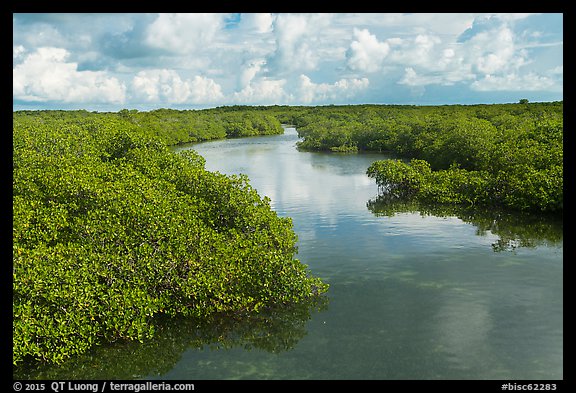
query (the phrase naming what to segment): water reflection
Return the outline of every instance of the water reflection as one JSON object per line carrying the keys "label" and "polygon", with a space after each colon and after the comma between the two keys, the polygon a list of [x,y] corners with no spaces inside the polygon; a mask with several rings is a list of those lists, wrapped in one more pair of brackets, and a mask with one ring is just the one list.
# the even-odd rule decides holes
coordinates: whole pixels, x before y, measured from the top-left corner
{"label": "water reflection", "polygon": [[251,352],[231,351],[189,353],[165,376],[177,379],[210,375],[215,378],[352,379],[471,379],[502,378],[507,379],[562,378],[562,219],[489,211],[458,211],[452,207],[426,207],[413,204],[387,204],[375,198],[377,186],[365,173],[371,162],[384,158],[377,154],[348,154],[297,152],[295,130],[286,128],[287,135],[232,142],[201,144],[194,147],[206,160],[208,169],[230,174],[245,173],[258,192],[271,198],[273,207],[279,214],[291,217],[299,240],[299,259],[310,266],[313,272],[330,284],[330,309],[309,321],[307,334],[293,350],[274,356]]}
{"label": "water reflection", "polygon": [[154,338],[143,343],[137,342],[119,342],[98,347],[89,353],[70,360],[59,366],[49,365],[30,365],[14,369],[13,373],[14,379],[37,379],[60,380],[89,379],[150,379],[168,372],[179,362],[184,352],[189,349],[196,350],[207,348],[211,350],[237,348],[244,350],[260,350],[272,353],[279,353],[290,350],[307,334],[306,325],[313,315],[326,309],[328,302],[327,297],[319,297],[302,304],[280,307],[255,314],[234,317],[224,316],[216,316],[209,320],[201,321],[189,318],[176,318],[157,321],[157,333]]}
{"label": "water reflection", "polygon": [[455,217],[476,227],[478,236],[485,236],[489,234],[499,236],[491,245],[495,252],[506,251],[513,251],[520,247],[534,248],[538,246],[557,247],[563,247],[563,221],[562,216],[507,211],[491,208],[470,208],[451,205],[429,205],[413,201],[401,201],[396,199],[392,200],[384,195],[367,201],[367,208],[376,216],[392,217],[401,213],[418,213],[422,216]]}

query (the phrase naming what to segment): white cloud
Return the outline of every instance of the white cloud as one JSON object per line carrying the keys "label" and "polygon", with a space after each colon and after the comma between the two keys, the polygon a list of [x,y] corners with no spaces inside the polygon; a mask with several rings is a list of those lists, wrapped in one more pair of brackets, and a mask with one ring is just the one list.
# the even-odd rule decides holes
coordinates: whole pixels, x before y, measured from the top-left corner
{"label": "white cloud", "polygon": [[239,103],[271,104],[281,104],[287,100],[289,100],[289,96],[285,92],[284,87],[286,84],[286,80],[282,79],[275,80],[271,79],[262,79],[258,80],[252,81],[239,92],[234,92],[232,96],[233,101]]}
{"label": "white cloud", "polygon": [[298,94],[296,98],[298,102],[307,103],[327,101],[339,101],[353,97],[359,92],[367,88],[369,84],[369,80],[365,78],[341,79],[332,84],[324,83],[315,83],[307,76],[302,74],[299,79]]}
{"label": "white cloud", "polygon": [[223,96],[220,85],[208,78],[200,76],[196,76],[190,80],[183,80],[175,70],[160,69],[158,70],[149,70],[140,72],[132,79],[132,97],[137,100],[144,102],[181,104],[184,103],[212,103],[221,100]]}
{"label": "white cloud", "polygon": [[444,47],[440,38],[432,35],[419,34],[412,38],[397,38],[391,41],[391,49],[388,61],[392,64],[396,64],[404,66],[418,66],[431,69],[437,69],[439,65],[439,55],[450,52],[444,52]]}
{"label": "white cloud", "polygon": [[[24,57],[23,61],[13,68],[13,95],[16,99],[32,101],[60,101],[70,103],[96,102],[101,103],[125,103],[125,86],[118,79],[108,76],[106,72],[100,71],[78,71],[78,63],[67,61],[70,55],[66,49],[51,47],[41,47]],[[18,48],[17,51],[20,55],[24,53],[24,48]]]}
{"label": "white cloud", "polygon": [[263,59],[254,59],[256,60],[249,61],[244,67],[240,73],[239,80],[239,84],[241,89],[243,89],[250,85],[250,83],[262,68],[262,67],[267,62]]}
{"label": "white cloud", "polygon": [[399,82],[400,84],[404,84],[410,86],[415,86],[425,84],[429,84],[429,82],[426,82],[425,78],[423,78],[417,75],[416,71],[411,67],[406,67],[405,70],[404,76]]}
{"label": "white cloud", "polygon": [[186,101],[190,93],[190,89],[188,83],[183,81],[175,71],[162,69],[164,70],[157,70],[141,71],[133,78],[132,87],[133,97],[149,102],[168,102],[181,103]]}
{"label": "white cloud", "polygon": [[421,33],[409,38],[395,37],[389,37],[383,41],[378,41],[377,37],[365,29],[361,30],[355,29],[354,34],[356,39],[352,42],[347,53],[347,64],[349,69],[365,73],[383,72],[393,74],[398,74],[393,70],[404,69],[404,76],[396,82],[401,85],[418,86],[433,84],[451,85],[460,81],[474,79],[471,68],[460,47],[451,41],[445,42],[438,36]]}
{"label": "white cloud", "polygon": [[525,52],[515,50],[515,38],[511,29],[504,25],[497,28],[479,33],[470,39],[466,46],[470,49],[469,56],[473,66],[479,72],[483,74],[493,74],[519,68],[525,63]]}
{"label": "white cloud", "polygon": [[398,82],[398,84],[405,85],[412,87],[424,86],[433,84],[450,85],[456,81],[447,79],[445,75],[437,74],[425,74],[427,75],[418,74],[415,69],[411,67],[407,67],[404,71],[404,76]]}
{"label": "white cloud", "polygon": [[450,41],[446,43],[436,36],[419,34],[413,38],[397,38],[388,40],[391,44],[391,50],[386,62],[389,67],[402,67],[404,71],[403,77],[396,83],[413,87],[437,84],[447,86],[463,81],[474,80],[475,76],[472,72],[471,66],[463,51],[463,47]]}
{"label": "white cloud", "polygon": [[221,86],[212,79],[201,76],[195,76],[189,83],[190,87],[191,101],[193,103],[215,103],[221,101],[224,97],[222,91]]}
{"label": "white cloud", "polygon": [[[428,102],[450,102],[457,97],[465,97],[463,90],[451,97],[449,88],[468,89],[470,102],[476,99],[489,100],[484,92],[526,89],[531,91],[562,92],[563,60],[562,14],[382,14],[373,13],[343,14],[242,13],[229,14],[13,14],[13,96],[16,101],[30,101],[32,107],[42,107],[42,102],[81,103],[110,103],[110,108],[117,108],[119,104],[182,105],[302,103],[329,104],[353,97],[355,102],[385,102],[405,99],[408,92],[420,92]],[[433,85],[442,87],[443,96],[429,97],[426,90]],[[506,96],[498,93],[496,101]]]}
{"label": "white cloud", "polygon": [[241,27],[249,31],[254,31],[257,33],[266,33],[272,31],[272,27],[274,20],[274,16],[269,13],[242,13],[241,16]]}
{"label": "white cloud", "polygon": [[296,84],[292,83],[290,88],[287,80],[283,79],[274,80],[265,78],[252,80],[247,86],[240,91],[232,94],[233,101],[238,103],[273,104],[306,104],[319,103],[344,100],[353,97],[360,92],[366,89],[369,85],[369,80],[366,78],[343,78],[333,83],[315,83],[307,76],[301,73]]}
{"label": "white cloud", "polygon": [[[518,38],[506,22],[496,17],[481,17],[476,20],[473,26],[462,35],[465,39],[457,43],[451,42],[445,43],[438,37],[419,35],[412,39],[403,39],[393,46],[387,59],[399,65],[405,65],[403,77],[397,83],[413,87],[436,84],[445,86],[464,81],[471,81],[470,88],[474,91],[531,91],[552,88],[555,84],[554,80],[546,76],[542,76],[525,68],[530,63],[528,52],[517,44]],[[514,20],[525,16],[517,15],[505,20]]]}
{"label": "white cloud", "polygon": [[355,39],[350,45],[350,47],[347,53],[347,64],[349,68],[356,71],[375,72],[379,70],[385,57],[386,57],[390,50],[389,44],[385,42],[379,42],[375,35],[371,34],[366,28],[361,30],[354,28],[354,32],[353,32]]}
{"label": "white cloud", "polygon": [[310,71],[316,69],[320,60],[319,49],[324,47],[328,42],[319,38],[323,29],[330,25],[331,16],[326,14],[279,14],[276,18],[274,24],[274,32],[276,43],[276,48],[274,53],[267,59],[267,63],[278,72]]}
{"label": "white cloud", "polygon": [[459,34],[471,25],[474,18],[474,14],[464,13],[395,13],[359,13],[355,14],[339,14],[338,19],[344,26],[370,26],[370,30],[374,31],[378,30],[378,36],[382,32],[384,36],[424,34],[428,33],[442,36]]}
{"label": "white cloud", "polygon": [[540,91],[547,90],[554,87],[556,83],[554,80],[548,77],[535,74],[533,72],[523,75],[519,75],[515,73],[499,76],[486,75],[483,79],[475,81],[471,85],[471,89],[478,91]]}
{"label": "white cloud", "polygon": [[213,41],[218,31],[223,27],[225,14],[212,14],[196,13],[184,14],[178,13],[176,14],[159,14],[156,20],[148,26],[145,36],[145,41],[149,46],[171,52],[177,54],[187,54],[197,49],[202,49]]}

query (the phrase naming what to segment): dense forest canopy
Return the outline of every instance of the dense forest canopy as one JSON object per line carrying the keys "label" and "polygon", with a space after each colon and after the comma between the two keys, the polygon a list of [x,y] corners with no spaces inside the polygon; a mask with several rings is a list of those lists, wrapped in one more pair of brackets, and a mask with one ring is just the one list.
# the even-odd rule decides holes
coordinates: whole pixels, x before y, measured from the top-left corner
{"label": "dense forest canopy", "polygon": [[299,144],[299,149],[338,152],[376,151],[392,153],[400,159],[375,162],[367,172],[388,195],[438,203],[453,203],[473,205],[496,205],[517,210],[555,212],[563,211],[563,102],[539,103],[522,102],[517,104],[426,106],[357,106],[325,107],[295,110],[291,117],[283,120],[297,125],[299,134],[303,139]]}
{"label": "dense forest canopy", "polygon": [[16,112],[13,117],[13,358],[15,364],[29,360],[59,362],[88,350],[94,345],[121,339],[143,340],[155,334],[154,318],[160,315],[206,318],[216,313],[240,315],[268,308],[301,303],[326,291],[327,286],[309,274],[307,267],[295,258],[297,238],[290,219],[279,217],[271,208],[268,198],[259,196],[245,176],[229,176],[204,170],[204,159],[192,151],[177,155],[167,148],[167,144],[215,137],[251,135],[282,131],[279,122],[267,114],[210,112],[181,114],[167,109],[148,113],[123,112],[102,114],[80,111]]}
{"label": "dense forest canopy", "polygon": [[116,113],[77,111],[19,111],[13,113],[13,362],[17,364],[32,359],[57,363],[88,350],[95,345],[120,339],[143,340],[154,335],[154,318],[161,315],[203,318],[219,313],[238,315],[281,305],[298,304],[324,293],[328,286],[310,274],[306,265],[295,259],[297,239],[289,218],[280,218],[271,208],[268,198],[259,196],[244,175],[231,176],[205,171],[203,158],[192,151],[174,153],[168,146],[207,140],[283,133],[281,123],[295,125],[301,138],[298,149],[335,152],[385,152],[399,159],[375,161],[366,171],[375,180],[385,200],[413,199],[429,203],[494,206],[511,209],[561,213],[563,209],[563,102],[521,104],[428,106],[366,105],[311,107],[268,106],[258,107],[231,106],[202,110],[122,110]]}

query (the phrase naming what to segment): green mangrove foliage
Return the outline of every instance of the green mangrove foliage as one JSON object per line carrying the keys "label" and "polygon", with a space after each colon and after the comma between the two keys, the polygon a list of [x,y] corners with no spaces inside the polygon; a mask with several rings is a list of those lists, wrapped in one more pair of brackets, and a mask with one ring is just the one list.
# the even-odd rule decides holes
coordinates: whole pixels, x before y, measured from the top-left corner
{"label": "green mangrove foliage", "polygon": [[367,172],[377,183],[381,190],[403,198],[410,197],[441,203],[496,205],[519,210],[558,212],[563,211],[563,102],[523,103],[514,104],[433,106],[426,107],[370,105],[312,108],[306,111],[301,108],[295,110],[292,121],[299,126],[298,131],[303,140],[298,144],[299,149],[341,152],[374,151],[391,153],[404,161],[374,163]]}
{"label": "green mangrove foliage", "polygon": [[[59,363],[102,343],[125,339],[142,341],[155,335],[155,317],[160,315],[204,318],[220,313],[239,315],[279,305],[299,304],[326,291],[327,285],[309,274],[308,267],[295,258],[297,239],[290,219],[280,217],[270,208],[269,199],[260,197],[244,176],[229,176],[204,170],[204,159],[192,151],[181,154],[171,152],[165,142],[180,140],[168,132],[163,136],[146,122],[155,114],[45,111],[41,112],[15,112],[13,118],[13,363],[18,364],[32,360]],[[234,114],[240,125],[227,128],[233,135],[242,135],[244,114]],[[270,117],[250,113],[252,126],[265,123]],[[223,111],[213,111],[209,116],[220,116],[235,124]],[[168,113],[161,121],[168,124]],[[276,120],[269,127],[275,128]]]}
{"label": "green mangrove foliage", "polygon": [[283,130],[279,121],[269,114],[247,108],[241,112],[234,107],[223,107],[203,110],[185,110],[159,109],[147,112],[139,112],[135,110],[122,110],[118,114],[134,124],[159,137],[168,145],[172,145],[216,139],[241,137],[276,134],[282,134]]}

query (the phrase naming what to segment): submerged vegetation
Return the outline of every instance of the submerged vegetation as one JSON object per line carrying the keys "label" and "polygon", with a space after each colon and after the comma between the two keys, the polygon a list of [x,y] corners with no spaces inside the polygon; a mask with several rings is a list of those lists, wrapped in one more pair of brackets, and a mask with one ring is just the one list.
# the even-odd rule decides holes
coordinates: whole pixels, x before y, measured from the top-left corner
{"label": "submerged vegetation", "polygon": [[[181,359],[186,350],[208,348],[228,349],[237,348],[277,353],[291,350],[307,333],[306,325],[314,313],[327,309],[328,297],[319,296],[300,303],[284,307],[274,307],[265,309],[260,312],[232,317],[216,314],[206,318],[175,317],[171,318],[162,317],[157,318],[156,331],[153,338],[142,343],[135,341],[118,341],[110,345],[96,347],[93,351],[74,357],[60,364],[41,363],[25,364],[15,370],[14,379],[72,380],[115,379],[127,380],[147,378],[160,376],[170,371]],[[94,359],[98,359],[98,367],[94,367]]]}

